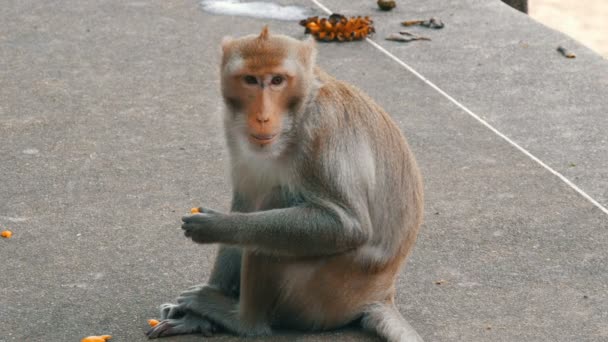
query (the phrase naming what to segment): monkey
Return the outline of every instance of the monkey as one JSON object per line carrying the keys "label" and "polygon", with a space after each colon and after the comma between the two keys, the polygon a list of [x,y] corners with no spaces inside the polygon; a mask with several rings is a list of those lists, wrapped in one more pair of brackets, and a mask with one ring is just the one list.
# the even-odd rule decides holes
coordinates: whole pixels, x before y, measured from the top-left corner
{"label": "monkey", "polygon": [[279,34],[271,34],[265,26],[260,33],[237,38],[225,37],[221,44],[221,93],[225,103],[224,128],[230,160],[230,173],[233,191],[230,212],[226,213],[207,208],[199,208],[200,213],[182,217],[182,228],[186,237],[199,244],[219,244],[218,256],[207,284],[195,286],[181,293],[175,303],[161,304],[161,322],[146,333],[149,338],[198,333],[208,336],[219,330],[242,336],[268,336],[275,330],[322,331],[357,324],[391,342],[417,342],[423,340],[398,311],[394,302],[396,278],[413,247],[423,218],[423,199],[422,178],[415,159],[404,136],[394,121],[376,102],[355,87],[338,80],[316,66],[317,49],[312,38],[302,40]]}

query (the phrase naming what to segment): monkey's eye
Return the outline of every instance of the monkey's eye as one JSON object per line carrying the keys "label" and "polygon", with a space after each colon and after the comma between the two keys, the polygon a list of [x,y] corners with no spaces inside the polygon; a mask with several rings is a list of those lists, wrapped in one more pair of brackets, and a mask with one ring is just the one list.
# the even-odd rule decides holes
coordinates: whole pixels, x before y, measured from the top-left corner
{"label": "monkey's eye", "polygon": [[256,77],[255,76],[247,75],[244,78],[244,82],[249,85],[256,85],[258,82]]}
{"label": "monkey's eye", "polygon": [[283,83],[284,79],[282,76],[274,76],[271,80],[271,84],[274,85],[279,85]]}

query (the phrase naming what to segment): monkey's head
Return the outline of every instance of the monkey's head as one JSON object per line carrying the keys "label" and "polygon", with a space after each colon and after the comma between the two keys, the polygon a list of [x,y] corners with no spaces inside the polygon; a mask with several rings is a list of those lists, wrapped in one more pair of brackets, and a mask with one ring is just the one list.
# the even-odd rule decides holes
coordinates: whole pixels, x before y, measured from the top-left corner
{"label": "monkey's head", "polygon": [[226,121],[229,137],[236,140],[250,150],[266,154],[277,155],[288,143],[288,138],[293,128],[293,120],[300,111],[311,90],[316,51],[314,39],[301,41],[282,35],[271,35],[265,26],[260,35],[251,35],[236,39],[228,37],[222,41],[221,88],[228,111]]}

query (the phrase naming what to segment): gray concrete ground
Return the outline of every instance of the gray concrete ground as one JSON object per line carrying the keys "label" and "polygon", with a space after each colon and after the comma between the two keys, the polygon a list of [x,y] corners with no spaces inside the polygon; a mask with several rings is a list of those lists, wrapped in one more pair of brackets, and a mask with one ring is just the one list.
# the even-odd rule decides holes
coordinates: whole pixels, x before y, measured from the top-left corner
{"label": "gray concrete ground", "polygon": [[[0,241],[0,341],[76,341],[89,334],[112,334],[115,341],[145,341],[146,319],[157,316],[157,304],[171,300],[182,290],[207,278],[216,247],[195,245],[181,235],[178,219],[193,205],[228,208],[229,198],[221,124],[222,106],[218,89],[218,44],[222,36],[257,32],[266,21],[274,31],[302,37],[302,28],[293,23],[206,15],[195,0],[108,1],[76,0],[54,1],[9,0],[0,5],[0,228],[12,229],[14,238]],[[320,44],[319,64],[330,72],[361,87],[389,111],[406,134],[424,173],[427,215],[418,243],[399,281],[397,303],[412,325],[429,341],[606,341],[608,337],[608,216],[554,176],[473,119],[433,89],[368,43]],[[603,204],[608,205],[608,146],[606,142],[608,97],[608,62],[565,36],[548,29],[496,0],[438,1],[402,1],[393,13],[377,13],[374,1],[340,0],[324,4],[341,14],[372,14],[378,32],[374,39],[483,118],[578,185]],[[401,44],[382,41],[385,34],[399,30],[398,21],[439,15],[447,25],[444,30],[411,29],[431,37],[433,41]],[[322,334],[277,336],[274,341],[374,340],[371,336],[354,329]],[[565,59],[554,51],[561,43],[578,53],[575,60]],[[177,337],[166,341],[196,341],[201,337]],[[234,340],[229,336],[218,336],[215,340]]]}

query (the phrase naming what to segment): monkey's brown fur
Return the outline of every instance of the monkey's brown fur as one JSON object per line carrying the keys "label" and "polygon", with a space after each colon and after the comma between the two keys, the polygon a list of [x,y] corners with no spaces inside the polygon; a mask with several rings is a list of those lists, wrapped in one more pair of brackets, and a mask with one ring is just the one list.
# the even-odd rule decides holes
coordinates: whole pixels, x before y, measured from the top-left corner
{"label": "monkey's brown fur", "polygon": [[374,331],[389,341],[422,341],[418,335],[397,311],[393,303],[395,278],[414,244],[423,215],[422,182],[416,163],[403,136],[390,117],[372,100],[354,87],[335,79],[315,66],[314,40],[300,41],[287,37],[269,34],[266,27],[260,35],[225,40],[222,45],[222,93],[227,104],[225,126],[232,167],[233,199],[231,214],[200,208],[201,213],[185,217],[183,228],[187,236],[200,243],[222,243],[221,249],[209,283],[181,293],[177,304],[164,304],[161,310],[162,322],[147,333],[151,338],[199,331],[209,335],[216,326],[241,335],[269,335],[274,327],[314,331],[338,328],[360,318],[364,327]]}

